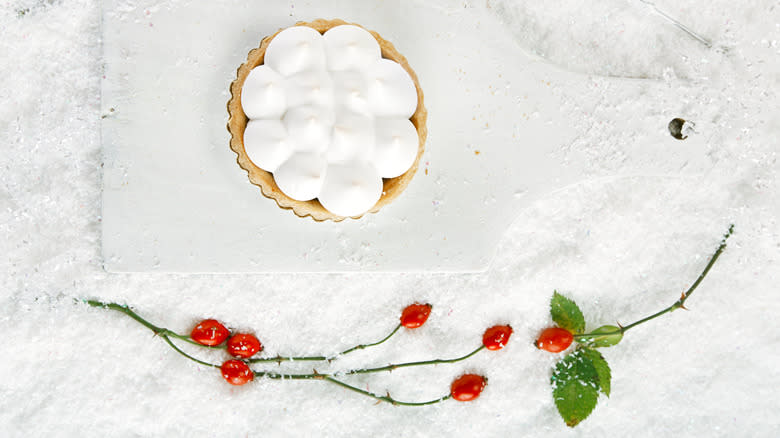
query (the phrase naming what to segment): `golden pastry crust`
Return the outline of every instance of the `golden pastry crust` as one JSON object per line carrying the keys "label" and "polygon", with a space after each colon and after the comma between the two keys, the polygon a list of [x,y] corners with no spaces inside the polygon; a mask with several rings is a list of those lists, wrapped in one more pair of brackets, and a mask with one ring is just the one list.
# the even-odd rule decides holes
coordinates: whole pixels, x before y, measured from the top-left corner
{"label": "golden pastry crust", "polygon": [[[333,220],[337,222],[345,219],[326,210],[317,199],[306,201],[294,200],[283,193],[276,184],[272,174],[255,166],[247,156],[243,143],[243,136],[248,119],[243,111],[241,103],[241,90],[248,74],[254,67],[263,64],[265,52],[272,39],[284,29],[281,29],[274,34],[263,39],[259,47],[250,51],[246,62],[237,69],[237,78],[230,85],[231,97],[227,104],[229,116],[227,128],[231,135],[230,147],[237,155],[238,165],[247,172],[251,183],[260,187],[263,195],[276,201],[279,207],[292,210],[299,217],[311,216],[315,221]],[[412,166],[403,174],[395,178],[383,179],[383,192],[381,198],[367,213],[375,213],[394,199],[405,189],[416,172],[422,155],[427,134],[426,122],[427,118],[427,111],[424,105],[423,93],[417,77],[404,56],[399,53],[390,42],[386,41],[376,32],[365,29],[372,34],[380,45],[382,57],[397,62],[408,72],[414,83],[417,91],[418,101],[416,110],[410,119],[417,131],[419,139],[418,153]],[[329,20],[319,19],[309,22],[298,22],[294,26],[307,26],[313,28],[322,34],[333,27],[346,24],[360,25],[337,19]],[[358,219],[363,215],[352,217]]]}

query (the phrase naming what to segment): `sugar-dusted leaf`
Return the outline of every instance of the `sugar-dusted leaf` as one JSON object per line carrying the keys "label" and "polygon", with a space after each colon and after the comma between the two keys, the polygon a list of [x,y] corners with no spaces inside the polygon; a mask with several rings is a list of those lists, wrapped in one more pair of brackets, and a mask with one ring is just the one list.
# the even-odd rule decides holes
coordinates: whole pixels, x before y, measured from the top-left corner
{"label": "sugar-dusted leaf", "polygon": [[583,350],[578,350],[566,356],[557,363],[551,379],[551,385],[553,389],[553,395],[556,406],[561,416],[569,427],[573,427],[589,416],[595,407],[598,399],[599,381],[598,373],[591,359]]}
{"label": "sugar-dusted leaf", "polygon": [[558,326],[576,334],[582,334],[585,330],[585,323],[584,316],[575,302],[555,291],[550,304],[550,312],[553,320]]}
{"label": "sugar-dusted leaf", "polygon": [[581,350],[591,361],[595,369],[598,376],[599,386],[600,389],[608,398],[611,390],[611,371],[608,364],[601,353],[596,350],[589,348],[585,348]]}
{"label": "sugar-dusted leaf", "polygon": [[619,327],[611,325],[604,325],[590,332],[588,336],[577,338],[577,342],[587,344],[592,347],[609,347],[617,344],[622,340],[623,334]]}

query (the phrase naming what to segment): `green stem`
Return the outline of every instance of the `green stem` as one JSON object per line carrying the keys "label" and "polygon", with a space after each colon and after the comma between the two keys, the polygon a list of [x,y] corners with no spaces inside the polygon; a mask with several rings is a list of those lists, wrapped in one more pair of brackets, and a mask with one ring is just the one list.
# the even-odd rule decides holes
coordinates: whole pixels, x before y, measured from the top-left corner
{"label": "green stem", "polygon": [[348,384],[335,378],[331,375],[327,374],[321,374],[316,372],[312,374],[283,374],[271,372],[257,371],[253,371],[255,377],[266,377],[279,380],[320,380],[327,381],[347,389],[374,399],[390,403],[394,405],[409,406],[421,406],[435,404],[451,398],[449,394],[440,398],[423,402],[406,402],[397,400],[391,397],[389,393],[385,396],[381,396]]}
{"label": "green stem", "polygon": [[357,345],[353,347],[343,351],[337,355],[344,355],[359,349],[364,349],[368,347],[375,346],[383,343],[393,336],[401,327],[400,322],[394,329],[391,333],[381,340],[374,343]]}
{"label": "green stem", "polygon": [[610,332],[578,334],[574,335],[574,338],[581,342],[584,339],[622,334],[632,328],[670,312],[680,308],[684,308],[684,303],[696,289],[698,287],[727,246],[726,241],[733,233],[735,225],[731,224],[727,232],[723,237],[719,246],[708,262],[704,269],[693,284],[681,295],[680,299],[668,307],[656,313],[634,322],[626,326],[621,326],[618,330]]}
{"label": "green stem", "polygon": [[200,344],[194,341],[188,336],[179,334],[169,329],[163,327],[159,327],[151,323],[140,316],[127,306],[114,303],[106,303],[95,300],[85,300],[85,302],[91,306],[112,309],[124,313],[144,326],[148,328],[158,335],[176,338],[201,347],[221,349],[226,348],[223,346],[208,346]]}
{"label": "green stem", "polygon": [[464,360],[469,358],[485,348],[484,344],[473,351],[463,356],[451,359],[436,359],[424,361],[411,362],[396,364],[390,364],[382,367],[357,369],[344,372],[343,374],[349,375],[352,374],[358,374],[378,372],[387,371],[391,371],[398,368],[429,365],[443,363],[452,363]]}
{"label": "green stem", "polygon": [[422,402],[405,402],[397,400],[391,397],[389,393],[385,396],[381,396],[361,389],[350,385],[346,383],[328,376],[324,376],[322,379],[330,382],[349,390],[375,399],[379,401],[382,401],[390,403],[394,405],[409,406],[421,406],[439,403],[452,397],[450,394],[433,400]]}
{"label": "green stem", "polygon": [[[166,328],[156,326],[143,318],[127,306],[114,303],[106,303],[95,300],[84,300],[89,306],[106,308],[122,312],[151,330],[157,335],[179,339],[188,343],[202,348],[215,349],[226,349],[225,344],[214,346],[209,346],[198,343],[191,339],[189,336],[180,334]],[[278,356],[271,358],[257,358],[249,360],[248,362],[271,362],[294,361],[322,361],[328,359],[323,356],[293,357],[284,357]]]}
{"label": "green stem", "polygon": [[[435,404],[451,398],[449,394],[440,398],[423,402],[406,402],[393,399],[390,395],[382,396],[363,390],[336,379],[329,375],[316,372],[309,374],[284,374],[272,372],[252,370],[255,377],[266,377],[279,380],[324,380],[363,395],[395,405],[408,406],[421,406]],[[213,368],[219,368],[221,366],[200,360],[184,352],[171,341],[170,336],[201,346],[189,338],[153,324],[141,317],[127,306],[114,303],[106,303],[95,300],[84,300],[90,306],[107,308],[121,312],[127,315],[160,336],[174,351],[186,358],[201,365]],[[439,359],[428,361],[396,364],[378,368],[349,371],[345,374],[352,374],[385,371],[401,367],[430,364],[455,362],[466,359],[479,351],[484,347],[480,347],[467,355],[452,359]],[[263,362],[289,360],[329,360],[321,356],[313,356],[311,357],[282,357],[254,359],[247,362]],[[397,332],[401,325],[399,324],[390,334],[383,339],[375,343],[358,345],[341,353],[346,354],[352,351],[380,344],[384,342]]]}
{"label": "green stem", "polygon": [[286,361],[325,361],[329,359],[324,356],[314,356],[294,357],[274,356],[276,357],[252,358],[247,360],[248,363],[278,362],[279,363]]}
{"label": "green stem", "polygon": [[271,379],[282,380],[323,380],[329,375],[325,374],[314,373],[310,374],[287,374],[271,372],[263,371],[256,371],[252,370],[255,377],[267,377]]}
{"label": "green stem", "polygon": [[199,364],[215,368],[220,368],[220,365],[213,364],[200,360],[189,355],[180,349],[169,339],[167,335],[161,335],[161,338],[172,348],[177,352],[183,356]]}
{"label": "green stem", "polygon": [[[466,355],[451,359],[437,359],[425,361],[412,362],[396,364],[391,364],[381,367],[350,370],[336,373],[342,375],[347,375],[371,373],[387,371],[391,371],[398,368],[416,366],[420,366],[444,363],[452,363],[464,360],[469,358],[485,348],[483,345]],[[275,379],[282,379],[286,378],[295,379],[323,379],[334,376],[331,374],[324,374],[316,372],[312,374],[282,374],[260,371],[254,372],[258,376],[266,376]]]}
{"label": "green stem", "polygon": [[156,334],[160,334],[161,332],[166,331],[166,329],[153,325],[138,315],[127,306],[114,303],[106,303],[95,300],[85,300],[85,302],[91,306],[112,309],[124,313],[151,330]]}
{"label": "green stem", "polygon": [[331,357],[319,356],[287,357],[279,356],[268,358],[258,358],[247,360],[251,363],[268,362],[297,361],[330,361],[339,356],[345,355],[354,351],[382,344],[398,332],[402,325],[399,323],[389,334],[379,341],[373,343],[356,345]]}
{"label": "green stem", "polygon": [[382,339],[373,343],[357,345],[339,353],[335,357],[315,356],[291,357],[278,356],[267,358],[258,358],[250,359],[247,361],[251,363],[266,362],[298,361],[331,361],[336,357],[350,353],[357,350],[382,344],[389,339],[401,328],[400,322],[389,334]]}

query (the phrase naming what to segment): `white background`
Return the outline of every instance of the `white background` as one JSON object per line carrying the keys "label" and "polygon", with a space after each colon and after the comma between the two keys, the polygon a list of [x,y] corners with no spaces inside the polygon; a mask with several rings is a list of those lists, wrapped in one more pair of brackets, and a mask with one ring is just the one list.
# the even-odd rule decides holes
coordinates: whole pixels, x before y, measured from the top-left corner
{"label": "white background", "polygon": [[[525,51],[589,78],[578,85],[550,82],[579,135],[570,146],[594,176],[618,168],[625,153],[652,125],[659,145],[671,140],[665,126],[675,116],[696,121],[696,134],[674,147],[704,146],[701,161],[677,176],[595,179],[553,193],[521,211],[499,246],[492,266],[482,274],[302,274],[248,275],[106,274],[101,259],[100,8],[96,2],[7,1],[0,10],[0,97],[0,164],[0,328],[5,340],[0,370],[0,426],[5,436],[259,436],[310,435],[531,436],[777,436],[775,389],[778,385],[777,283],[778,237],[777,136],[778,6],[771,2],[656,2],[657,6],[714,42],[709,50],[634,1],[522,2],[438,2],[446,11],[490,7]],[[354,354],[333,368],[453,356],[472,350],[488,325],[510,323],[516,332],[501,352],[484,352],[464,363],[356,378],[352,383],[405,400],[429,399],[445,393],[452,378],[467,370],[486,374],[491,382],[477,402],[466,404],[451,402],[424,408],[391,407],[320,382],[257,381],[247,387],[231,388],[215,372],[189,363],[124,315],[74,304],[74,299],[88,297],[128,303],[153,321],[185,333],[200,317],[215,317],[236,328],[255,331],[269,354],[326,354],[385,336],[405,304],[418,300],[434,304],[432,316],[421,330],[404,332],[380,348]],[[603,351],[613,370],[612,398],[602,397],[594,413],[573,431],[564,426],[555,409],[548,382],[555,356],[535,350],[530,342],[550,322],[546,307],[554,288],[578,301],[591,327],[616,321],[627,323],[670,305],[695,278],[731,222],[737,231],[720,261],[687,305],[692,311],[679,311],[630,331],[619,346]],[[147,21],[153,27],[156,10],[149,10]]]}

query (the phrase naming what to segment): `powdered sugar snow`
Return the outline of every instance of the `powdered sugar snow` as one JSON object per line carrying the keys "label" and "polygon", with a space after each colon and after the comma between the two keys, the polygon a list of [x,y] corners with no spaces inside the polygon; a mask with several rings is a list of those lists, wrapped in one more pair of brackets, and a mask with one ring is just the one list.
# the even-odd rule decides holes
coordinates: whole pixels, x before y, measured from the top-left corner
{"label": "powdered sugar snow", "polygon": [[[661,175],[592,179],[549,195],[522,212],[501,243],[491,269],[481,274],[217,275],[108,274],[101,269],[100,240],[100,4],[94,1],[10,0],[0,9],[0,52],[4,59],[0,85],[0,163],[0,325],[5,341],[4,359],[0,363],[0,426],[3,436],[401,436],[572,436],[775,436],[779,429],[773,391],[778,385],[777,288],[779,251],[777,165],[778,12],[775,2],[655,1],[656,7],[713,42],[708,48],[638,1],[439,1],[441,8],[488,8],[500,18],[524,52],[549,60],[552,69],[578,71],[579,79],[553,85],[581,134],[574,144],[560,147],[561,160],[581,159],[594,174],[621,167],[625,152],[642,146],[651,155],[655,144],[702,148],[698,158],[672,178]],[[183,359],[141,326],[123,315],[74,302],[83,297],[130,304],[152,322],[186,333],[200,318],[211,317],[258,335],[269,354],[333,354],[355,344],[379,339],[395,326],[402,307],[417,300],[435,305],[424,327],[400,333],[384,345],[352,354],[317,371],[462,355],[478,346],[486,326],[511,323],[515,333],[502,351],[480,353],[467,361],[350,378],[351,384],[403,400],[426,400],[446,394],[453,378],[466,371],[488,375],[490,382],[478,401],[413,408],[381,404],[324,382],[258,380],[244,387],[229,387],[216,372]],[[732,221],[737,227],[727,250],[687,305],[689,312],[678,311],[629,332],[618,347],[602,350],[613,371],[611,398],[602,397],[594,413],[572,431],[563,424],[553,402],[548,379],[557,356],[536,350],[530,343],[550,321],[547,307],[554,288],[577,300],[589,326],[630,322],[668,306],[692,283]],[[677,116],[693,121],[696,127],[685,142],[671,138],[666,124]],[[650,122],[656,127],[637,146],[635,134]],[[297,363],[286,369],[311,373],[311,364]],[[399,2],[411,15],[417,2]],[[218,362],[223,356],[211,352],[205,357]]]}

